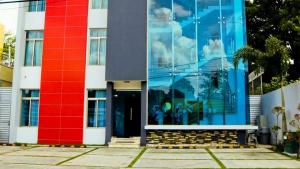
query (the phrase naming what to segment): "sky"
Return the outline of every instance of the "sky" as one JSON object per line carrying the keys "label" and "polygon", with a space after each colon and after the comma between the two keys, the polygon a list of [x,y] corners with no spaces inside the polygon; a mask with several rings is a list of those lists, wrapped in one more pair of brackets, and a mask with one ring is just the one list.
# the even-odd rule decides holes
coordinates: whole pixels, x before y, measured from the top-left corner
{"label": "sky", "polygon": [[10,33],[16,34],[17,23],[18,9],[18,4],[16,3],[12,3],[14,4],[0,4],[0,21],[5,27],[5,31],[8,32],[12,32]]}

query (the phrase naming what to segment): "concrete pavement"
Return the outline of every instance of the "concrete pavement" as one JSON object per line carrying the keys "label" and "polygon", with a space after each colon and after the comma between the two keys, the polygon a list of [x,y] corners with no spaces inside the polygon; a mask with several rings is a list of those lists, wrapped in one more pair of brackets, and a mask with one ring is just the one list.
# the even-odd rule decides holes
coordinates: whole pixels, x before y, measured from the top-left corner
{"label": "concrete pavement", "polygon": [[138,149],[118,148],[97,147],[81,148],[67,148],[45,147],[38,146],[26,147],[18,147],[0,146],[0,169],[69,169],[93,169],[134,168],[216,168],[300,168],[300,162],[289,157],[275,153],[270,150],[262,148],[252,149],[160,149],[142,148]]}

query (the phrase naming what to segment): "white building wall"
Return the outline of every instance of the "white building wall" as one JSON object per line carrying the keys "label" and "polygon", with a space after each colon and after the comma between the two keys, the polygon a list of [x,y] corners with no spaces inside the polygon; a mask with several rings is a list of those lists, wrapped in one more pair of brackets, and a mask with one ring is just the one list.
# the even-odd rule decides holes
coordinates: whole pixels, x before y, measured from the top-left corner
{"label": "white building wall", "polygon": [[[10,120],[11,121],[9,142],[13,143],[17,142],[22,143],[37,143],[38,137],[38,127],[20,127],[19,125],[21,108],[21,89],[40,89],[41,79],[41,67],[25,67],[24,64],[25,49],[26,35],[26,31],[31,30],[43,30],[45,21],[45,12],[27,12],[28,3],[20,3],[18,18],[18,24],[16,48],[16,54],[14,74],[13,83],[12,104],[11,108],[12,112]],[[87,89],[106,89],[105,72],[105,66],[92,66],[88,65],[89,55],[89,30],[95,28],[107,28],[107,9],[89,9],[87,38],[87,55],[86,78],[85,85],[86,93],[85,91],[84,118],[84,135],[83,144],[105,144],[105,128],[87,128],[86,120],[87,116]]]}
{"label": "white building wall", "polygon": [[106,88],[105,73],[105,66],[101,66],[89,65],[89,50],[90,52],[89,43],[89,35],[90,29],[103,28],[107,28],[107,10],[105,9],[89,9],[88,24],[87,39],[88,37],[87,44],[86,72],[85,89],[85,102],[84,111],[85,109],[84,116],[84,136],[83,143],[85,144],[89,144],[100,145],[105,144],[105,128],[91,128],[87,127],[87,108],[88,110],[87,103],[88,103],[87,98],[88,98],[87,91],[90,89],[100,89],[105,90]]}
{"label": "white building wall", "polygon": [[[300,83],[294,83],[284,87],[284,90],[286,114],[287,121],[288,131],[296,131],[296,129],[289,124],[290,121],[294,119],[294,115],[296,114],[300,114],[299,110],[297,110],[298,104],[300,104]],[[266,116],[267,120],[268,127],[271,129],[274,125],[278,125],[277,124],[276,116],[272,113],[272,109],[277,106],[281,106],[282,105],[281,98],[281,94],[280,89],[273,91],[262,96],[262,111],[264,116]],[[282,115],[280,115],[279,118],[279,124],[278,126],[282,127]],[[273,132],[272,135],[272,143],[275,143],[275,136]],[[278,138],[282,138],[282,132],[280,129]]]}
{"label": "white building wall", "polygon": [[11,108],[10,129],[10,135],[9,142],[12,143],[18,142],[21,143],[37,143],[38,133],[38,127],[20,127],[21,101],[21,89],[40,89],[41,67],[25,67],[24,64],[25,51],[26,37],[26,31],[31,30],[43,30],[44,28],[45,12],[27,12],[28,8],[28,3],[19,3],[18,24],[17,31],[16,40],[17,38],[16,47],[16,53],[14,67],[13,81],[12,104]]}

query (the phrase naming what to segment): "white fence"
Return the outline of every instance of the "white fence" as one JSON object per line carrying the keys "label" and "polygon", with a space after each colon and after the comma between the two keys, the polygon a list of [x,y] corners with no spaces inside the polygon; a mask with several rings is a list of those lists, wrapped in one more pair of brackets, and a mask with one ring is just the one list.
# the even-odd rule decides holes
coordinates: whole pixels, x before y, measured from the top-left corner
{"label": "white fence", "polygon": [[11,95],[12,89],[10,88],[2,88],[1,86],[0,91],[0,143],[8,143],[9,135],[9,126],[11,107]]}

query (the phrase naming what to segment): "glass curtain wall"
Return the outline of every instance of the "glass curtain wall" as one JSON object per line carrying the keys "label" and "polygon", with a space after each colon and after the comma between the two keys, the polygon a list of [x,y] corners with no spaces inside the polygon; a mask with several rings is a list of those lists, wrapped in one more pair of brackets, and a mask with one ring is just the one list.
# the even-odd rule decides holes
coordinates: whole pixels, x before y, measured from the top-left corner
{"label": "glass curtain wall", "polygon": [[238,125],[247,124],[248,115],[246,85],[247,65],[241,63],[236,70],[233,65],[233,53],[246,44],[246,35],[244,4],[244,0],[148,0],[148,124],[153,125],[164,125],[168,124],[177,125]]}

